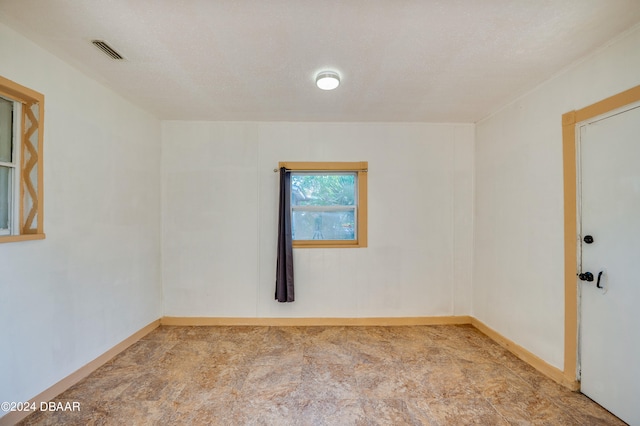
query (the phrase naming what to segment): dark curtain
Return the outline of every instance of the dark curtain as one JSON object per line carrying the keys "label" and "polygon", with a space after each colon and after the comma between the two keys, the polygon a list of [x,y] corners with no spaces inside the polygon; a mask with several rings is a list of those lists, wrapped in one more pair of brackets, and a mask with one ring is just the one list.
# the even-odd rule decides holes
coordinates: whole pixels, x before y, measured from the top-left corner
{"label": "dark curtain", "polygon": [[283,167],[280,170],[280,188],[279,211],[277,260],[276,283],[275,299],[279,302],[294,302],[294,282],[293,265],[292,242],[290,205],[291,193],[291,172]]}

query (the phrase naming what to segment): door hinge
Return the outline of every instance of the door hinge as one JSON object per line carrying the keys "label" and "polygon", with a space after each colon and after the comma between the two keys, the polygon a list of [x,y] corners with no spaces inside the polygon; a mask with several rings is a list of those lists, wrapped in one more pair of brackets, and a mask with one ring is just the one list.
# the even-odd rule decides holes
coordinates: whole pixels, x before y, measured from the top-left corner
{"label": "door hinge", "polygon": [[578,367],[577,372],[577,381],[581,381],[581,367]]}

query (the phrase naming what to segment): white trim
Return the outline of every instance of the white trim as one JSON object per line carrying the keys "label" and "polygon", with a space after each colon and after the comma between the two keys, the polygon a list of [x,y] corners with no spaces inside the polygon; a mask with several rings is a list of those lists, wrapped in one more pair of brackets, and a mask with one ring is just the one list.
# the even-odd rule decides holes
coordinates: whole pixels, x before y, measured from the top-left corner
{"label": "white trim", "polygon": [[22,110],[23,106],[21,102],[14,101],[13,118],[14,131],[13,132],[13,155],[14,171],[12,174],[12,178],[13,192],[10,201],[10,208],[12,211],[10,222],[10,227],[11,235],[19,235],[20,219],[20,174],[22,169],[21,165],[22,132],[21,124]]}
{"label": "white trim", "polygon": [[347,211],[356,210],[356,205],[328,205],[326,206],[291,206],[292,211],[296,210],[301,211],[318,211],[322,212],[325,211],[329,212],[340,211]]}
{"label": "white trim", "polygon": [[13,99],[5,97],[1,98],[12,104],[10,123],[12,127],[11,142],[11,162],[0,162],[0,166],[9,169],[8,205],[7,211],[8,215],[8,228],[0,228],[0,236],[15,235],[18,228],[16,219],[19,214],[19,204],[17,199],[19,192],[19,179],[16,177],[19,176],[19,161],[20,145],[21,141],[19,137],[20,133],[20,120],[15,119],[21,117],[21,104]]}

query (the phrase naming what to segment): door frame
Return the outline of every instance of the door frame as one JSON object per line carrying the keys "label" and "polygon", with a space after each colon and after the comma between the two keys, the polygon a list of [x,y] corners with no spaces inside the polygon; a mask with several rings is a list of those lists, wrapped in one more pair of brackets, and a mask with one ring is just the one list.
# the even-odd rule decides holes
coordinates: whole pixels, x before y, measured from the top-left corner
{"label": "door frame", "polygon": [[572,388],[577,390],[581,387],[578,378],[578,287],[577,281],[578,259],[578,235],[577,184],[577,145],[576,130],[577,124],[633,103],[640,101],[640,84],[630,89],[607,98],[578,110],[573,110],[562,115],[563,172],[564,188],[564,251],[565,295],[564,359],[564,366],[563,373],[568,383],[572,383]]}

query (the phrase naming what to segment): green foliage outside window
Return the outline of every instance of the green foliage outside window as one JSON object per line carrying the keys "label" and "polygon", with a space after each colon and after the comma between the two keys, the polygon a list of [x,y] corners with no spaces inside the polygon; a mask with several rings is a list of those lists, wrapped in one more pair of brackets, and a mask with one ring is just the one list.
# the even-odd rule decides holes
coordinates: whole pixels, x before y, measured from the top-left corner
{"label": "green foliage outside window", "polygon": [[334,206],[338,205],[351,206],[355,205],[355,173],[324,174],[293,173],[291,183],[292,200],[292,205],[305,206]]}

